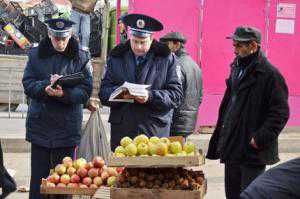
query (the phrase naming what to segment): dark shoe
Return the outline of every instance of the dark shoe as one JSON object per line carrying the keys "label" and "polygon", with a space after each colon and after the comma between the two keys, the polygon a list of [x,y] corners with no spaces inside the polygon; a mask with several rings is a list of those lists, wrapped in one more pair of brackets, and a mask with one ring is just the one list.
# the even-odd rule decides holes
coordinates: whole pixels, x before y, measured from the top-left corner
{"label": "dark shoe", "polygon": [[6,172],[4,175],[4,177],[2,183],[2,196],[1,194],[0,199],[4,199],[5,198],[11,193],[15,191],[16,191],[16,184],[13,178]]}
{"label": "dark shoe", "polygon": [[16,191],[16,185],[11,183],[9,184],[11,185],[6,184],[5,187],[2,188],[2,196],[1,194],[0,199],[4,199],[5,198],[11,193],[15,191]]}

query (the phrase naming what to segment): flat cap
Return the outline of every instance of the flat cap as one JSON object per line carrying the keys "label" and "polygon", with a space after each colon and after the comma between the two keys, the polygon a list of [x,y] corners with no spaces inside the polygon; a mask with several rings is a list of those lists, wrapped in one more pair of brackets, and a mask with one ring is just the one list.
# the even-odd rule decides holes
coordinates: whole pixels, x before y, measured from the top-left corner
{"label": "flat cap", "polygon": [[231,39],[237,41],[245,42],[250,41],[256,41],[257,43],[261,43],[261,31],[258,29],[254,27],[250,27],[241,26],[237,27],[233,35],[226,37],[227,39]]}
{"label": "flat cap", "polygon": [[181,33],[177,32],[172,32],[168,33],[162,37],[160,39],[161,42],[172,41],[178,41],[184,44],[186,43],[186,39]]}

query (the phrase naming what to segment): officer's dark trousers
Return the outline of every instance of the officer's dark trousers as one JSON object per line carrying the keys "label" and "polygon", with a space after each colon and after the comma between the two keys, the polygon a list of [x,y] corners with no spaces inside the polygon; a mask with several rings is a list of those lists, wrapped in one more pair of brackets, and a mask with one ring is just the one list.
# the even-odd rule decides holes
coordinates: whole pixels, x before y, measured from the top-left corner
{"label": "officer's dark trousers", "polygon": [[0,141],[0,187],[2,187],[2,195],[0,195],[0,198],[4,198],[4,195],[8,195],[7,194],[16,190],[16,184],[14,180],[9,174],[5,168],[4,165],[3,157],[3,153],[1,143]]}
{"label": "officer's dark trousers", "polygon": [[56,199],[69,198],[65,196],[51,196],[41,195],[40,193],[40,189],[41,179],[43,178],[47,178],[51,169],[53,169],[56,165],[61,163],[63,158],[67,156],[73,157],[75,147],[58,148],[52,149],[47,148],[32,144],[31,147],[31,173],[30,190],[29,199],[45,199],[47,198]]}
{"label": "officer's dark trousers", "polygon": [[225,163],[225,188],[226,198],[229,199],[239,199],[242,191],[258,176],[265,171],[266,166],[264,165],[249,165],[237,163]]}

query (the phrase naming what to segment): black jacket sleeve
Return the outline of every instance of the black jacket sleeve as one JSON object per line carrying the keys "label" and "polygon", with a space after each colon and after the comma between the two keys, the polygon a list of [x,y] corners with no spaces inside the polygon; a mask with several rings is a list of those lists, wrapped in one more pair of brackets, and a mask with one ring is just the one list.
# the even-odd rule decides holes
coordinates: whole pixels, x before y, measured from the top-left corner
{"label": "black jacket sleeve", "polygon": [[269,93],[268,100],[269,98],[267,110],[268,111],[267,116],[263,124],[254,135],[254,139],[258,147],[261,148],[267,147],[268,145],[276,139],[286,124],[289,117],[288,94],[288,89],[284,79],[278,72],[274,72],[271,76],[270,80],[267,87],[270,92]]}
{"label": "black jacket sleeve", "polygon": [[183,90],[180,76],[182,75],[181,71],[181,67],[177,60],[175,58],[173,54],[172,53],[169,57],[169,61],[167,74],[167,78],[166,83],[164,88],[159,90],[150,90],[149,95],[148,104],[154,108],[155,109],[162,110],[171,109],[179,107],[182,102],[183,98]]}

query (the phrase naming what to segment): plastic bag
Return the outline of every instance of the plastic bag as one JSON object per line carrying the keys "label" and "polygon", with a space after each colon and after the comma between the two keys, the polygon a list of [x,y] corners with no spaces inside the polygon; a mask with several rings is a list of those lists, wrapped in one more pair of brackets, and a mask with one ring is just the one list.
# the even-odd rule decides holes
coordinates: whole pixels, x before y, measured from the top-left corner
{"label": "plastic bag", "polygon": [[110,146],[110,144],[107,137],[102,119],[101,118],[100,111],[98,108],[98,110],[92,113],[82,133],[82,136],[80,145],[78,149],[78,157],[80,157],[84,158],[88,161],[90,161],[96,156],[100,156],[107,162],[109,154],[111,153]]}

